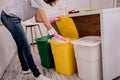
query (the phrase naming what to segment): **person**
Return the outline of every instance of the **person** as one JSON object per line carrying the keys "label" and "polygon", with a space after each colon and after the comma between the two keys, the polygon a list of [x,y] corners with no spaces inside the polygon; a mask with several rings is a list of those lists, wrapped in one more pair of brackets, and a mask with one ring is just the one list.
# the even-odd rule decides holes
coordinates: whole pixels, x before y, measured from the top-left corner
{"label": "person", "polygon": [[29,19],[33,17],[35,17],[35,20],[38,22],[43,22],[43,23],[47,29],[48,30],[48,34],[58,38],[62,40],[65,40],[65,38],[57,33],[55,29],[52,26],[49,21],[49,19],[48,19],[44,10],[44,7],[43,2],[46,2],[44,3],[51,5],[49,6],[54,6],[56,4],[57,0],[43,0],[45,1],[39,0],[9,0],[8,4],[3,9],[1,13],[1,20],[4,25],[8,30],[11,34],[16,43],[18,51],[18,56],[21,63],[22,71],[26,71],[26,73],[29,69],[32,72],[35,78],[35,80],[50,80],[50,79],[46,77],[42,74],[41,74],[34,61],[31,53],[30,46],[28,42],[24,31],[22,26],[21,21],[24,21]]}

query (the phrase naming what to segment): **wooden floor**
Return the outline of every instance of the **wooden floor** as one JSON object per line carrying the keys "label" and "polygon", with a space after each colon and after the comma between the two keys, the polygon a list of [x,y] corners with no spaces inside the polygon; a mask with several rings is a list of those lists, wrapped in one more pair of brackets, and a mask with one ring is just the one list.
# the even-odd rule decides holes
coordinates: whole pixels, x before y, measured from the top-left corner
{"label": "wooden floor", "polygon": [[[0,80],[35,80],[33,75],[31,74],[33,73],[25,75],[22,74],[20,62],[19,62],[17,54],[16,53],[10,64],[5,72],[3,76]],[[36,63],[36,64],[41,72],[42,73],[52,80],[80,80],[80,78],[78,78],[78,74],[76,73],[72,74],[74,75],[69,76],[65,76],[61,74],[58,74],[53,67],[53,69],[45,69],[45,68],[41,66],[40,61],[40,60],[39,56],[38,51],[36,46],[36,44],[33,52],[33,47],[31,47],[32,51],[33,55],[32,53],[34,59]]]}

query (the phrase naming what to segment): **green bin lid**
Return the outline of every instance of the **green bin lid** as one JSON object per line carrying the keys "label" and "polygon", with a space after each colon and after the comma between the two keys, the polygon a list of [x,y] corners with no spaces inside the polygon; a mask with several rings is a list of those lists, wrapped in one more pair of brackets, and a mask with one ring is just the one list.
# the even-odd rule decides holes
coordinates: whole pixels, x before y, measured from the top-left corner
{"label": "green bin lid", "polygon": [[50,36],[45,36],[38,38],[35,39],[35,41],[45,42],[49,40],[47,39],[51,39],[53,37],[49,35]]}

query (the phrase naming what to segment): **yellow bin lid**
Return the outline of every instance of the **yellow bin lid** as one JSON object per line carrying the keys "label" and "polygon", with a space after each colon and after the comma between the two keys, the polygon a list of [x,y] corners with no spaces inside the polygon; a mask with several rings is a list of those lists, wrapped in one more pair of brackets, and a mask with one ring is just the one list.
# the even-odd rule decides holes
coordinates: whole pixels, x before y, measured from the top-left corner
{"label": "yellow bin lid", "polygon": [[70,38],[78,38],[78,32],[74,23],[72,19],[72,18],[65,16],[61,16],[59,21],[58,19],[56,22],[56,24],[62,36]]}

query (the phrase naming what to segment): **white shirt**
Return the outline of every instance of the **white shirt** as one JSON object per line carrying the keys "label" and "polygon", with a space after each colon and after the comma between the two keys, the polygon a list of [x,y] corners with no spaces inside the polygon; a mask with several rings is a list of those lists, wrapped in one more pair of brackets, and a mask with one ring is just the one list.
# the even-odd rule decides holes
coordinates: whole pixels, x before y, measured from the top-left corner
{"label": "white shirt", "polygon": [[11,16],[17,17],[21,19],[23,21],[27,20],[31,18],[36,14],[37,8],[44,9],[43,2],[42,0],[9,0],[8,4],[6,6],[3,10],[5,13]]}

